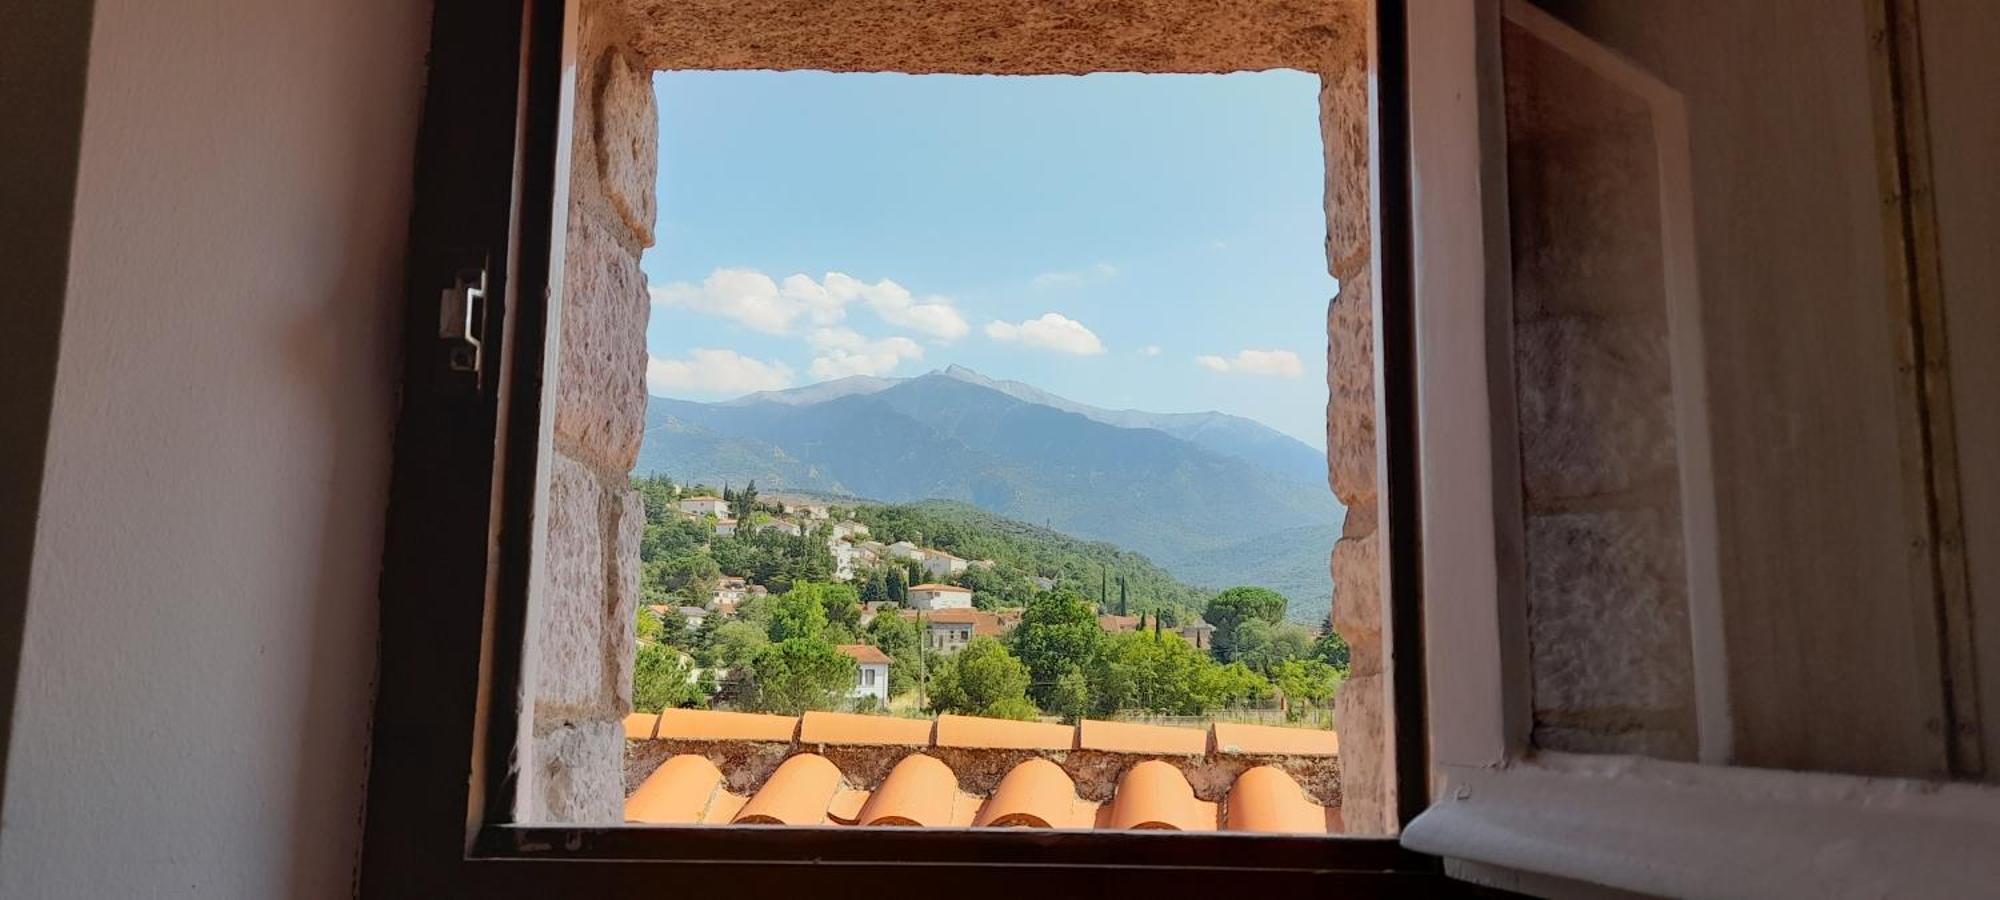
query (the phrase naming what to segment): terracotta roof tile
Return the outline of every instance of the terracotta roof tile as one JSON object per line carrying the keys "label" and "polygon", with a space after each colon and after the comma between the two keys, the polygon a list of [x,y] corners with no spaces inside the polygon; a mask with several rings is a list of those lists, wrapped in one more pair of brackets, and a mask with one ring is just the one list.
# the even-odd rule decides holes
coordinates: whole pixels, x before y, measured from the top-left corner
{"label": "terracotta roof tile", "polygon": [[971,589],[958,586],[936,583],[926,583],[909,586],[908,590],[917,591],[959,593],[973,593]]}
{"label": "terracotta roof tile", "polygon": [[[1319,755],[1328,738],[1309,732],[1283,736],[1278,728],[1216,725],[1214,744],[1208,731],[1088,720],[1079,727],[946,715],[930,721],[816,712],[797,718],[712,711],[671,710],[659,718],[660,742],[690,741],[696,751],[673,754],[633,790],[626,803],[625,820],[645,824],[749,824],[1213,830],[1323,834],[1341,830],[1340,809],[1318,804],[1304,784],[1336,794],[1337,757]],[[791,744],[774,770],[721,771],[718,766],[740,766],[741,753],[709,744],[733,740]],[[1226,755],[1260,752],[1283,758],[1245,770]],[[1101,804],[1085,798],[1076,778],[1088,781],[1091,795],[1109,798]],[[842,746],[832,760],[811,751],[820,746]],[[733,783],[751,786],[747,796],[727,789]],[[1103,754],[1128,754],[1128,760],[1107,759]],[[1198,797],[1196,784],[1216,800]]]}
{"label": "terracotta roof tile", "polygon": [[724,775],[712,762],[700,756],[684,754],[670,758],[651,774],[625,802],[624,817],[626,821],[653,824],[695,824],[703,822],[708,815],[718,794],[723,794]]}
{"label": "terracotta roof tile", "polygon": [[943,714],[936,719],[935,746],[949,748],[980,748],[1046,750],[1069,750],[1075,747],[1076,731],[1074,726]]}
{"label": "terracotta roof tile", "polygon": [[864,664],[889,665],[893,661],[877,647],[866,644],[841,644],[836,647],[840,652],[853,658],[859,663]]}
{"label": "terracotta roof tile", "polygon": [[850,714],[813,711],[803,714],[799,730],[800,744],[891,745],[925,746],[931,743],[932,721],[927,719],[913,719],[876,715]]}
{"label": "terracotta roof tile", "polygon": [[1240,831],[1294,833],[1321,833],[1339,830],[1338,810],[1313,804],[1296,781],[1275,766],[1264,765],[1245,770],[1236,780],[1227,798],[1226,826],[1229,830]]}
{"label": "terracotta roof tile", "polygon": [[1338,737],[1334,731],[1234,723],[1217,722],[1212,725],[1217,752],[1230,754],[1292,755],[1299,756],[1334,756],[1338,754]]}
{"label": "terracotta roof tile", "polygon": [[873,792],[857,816],[857,824],[875,826],[910,826],[937,827],[970,825],[980,802],[961,793],[953,770],[936,758],[922,754],[911,754],[897,764],[880,787]]}
{"label": "terracotta roof tile", "polygon": [[796,733],[798,719],[794,717],[691,709],[670,709],[661,713],[657,735],[658,739],[704,740],[791,741]]}
{"label": "terracotta roof tile", "polygon": [[1175,765],[1159,760],[1145,760],[1131,767],[1120,779],[1115,797],[1106,815],[1100,818],[1101,826],[1118,829],[1147,829],[1193,831],[1211,831],[1217,829],[1217,804],[1197,799],[1189,782]]}
{"label": "terracotta roof tile", "polygon": [[779,766],[732,820],[736,824],[820,825],[828,822],[830,808],[837,795],[843,791],[843,776],[839,769],[822,755],[807,753],[792,756]]}
{"label": "terracotta roof tile", "polygon": [[1021,762],[1006,774],[975,816],[972,824],[977,827],[1089,828],[1095,823],[1097,806],[1077,797],[1074,782],[1062,768],[1047,760],[1036,758]]}
{"label": "terracotta roof tile", "polygon": [[1082,749],[1115,752],[1184,755],[1199,755],[1206,752],[1208,744],[1208,731],[1189,728],[1084,719],[1079,725],[1078,747]]}
{"label": "terracotta roof tile", "polygon": [[654,713],[642,713],[636,712],[626,716],[623,721],[624,734],[628,740],[650,740],[654,737],[660,714]]}

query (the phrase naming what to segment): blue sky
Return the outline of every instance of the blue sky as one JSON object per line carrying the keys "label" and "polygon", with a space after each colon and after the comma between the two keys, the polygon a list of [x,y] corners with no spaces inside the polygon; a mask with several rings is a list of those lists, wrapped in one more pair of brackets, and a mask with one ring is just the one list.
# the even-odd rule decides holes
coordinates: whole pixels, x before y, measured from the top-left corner
{"label": "blue sky", "polygon": [[1199,76],[1004,77],[745,72],[656,74],[661,119],[658,241],[642,259],[652,292],[648,384],[653,394],[704,401],[853,374],[913,375],[955,363],[1100,406],[1165,411],[1219,410],[1252,418],[1323,447],[1324,310],[1337,285],[1325,272],[1316,77],[1298,71]]}

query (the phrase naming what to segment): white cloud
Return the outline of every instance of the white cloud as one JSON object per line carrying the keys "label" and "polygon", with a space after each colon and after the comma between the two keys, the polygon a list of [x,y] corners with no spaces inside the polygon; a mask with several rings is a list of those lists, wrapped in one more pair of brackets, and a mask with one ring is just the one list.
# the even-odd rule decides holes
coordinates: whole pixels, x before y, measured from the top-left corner
{"label": "white cloud", "polygon": [[1041,290],[1056,288],[1074,287],[1108,280],[1116,276],[1119,270],[1111,264],[1101,262],[1080,270],[1047,272],[1036,275],[1031,281],[1032,287]]}
{"label": "white cloud", "polygon": [[1099,338],[1081,323],[1054,312],[1049,312],[1040,317],[1015,324],[995,320],[985,326],[985,334],[996,340],[1006,342],[1018,342],[1024,345],[1077,355],[1093,355],[1105,353],[1105,349]]}
{"label": "white cloud", "polygon": [[919,303],[906,288],[891,280],[884,278],[871,286],[843,273],[831,272],[824,279],[824,288],[829,297],[842,304],[860,300],[886,323],[944,341],[954,340],[970,332],[969,325],[947,297],[929,296]]}
{"label": "white cloud", "polygon": [[808,369],[814,378],[824,380],[854,375],[884,375],[894,370],[904,359],[917,360],[924,356],[923,348],[913,340],[899,335],[872,341],[847,327],[818,328],[807,340],[819,352]]}
{"label": "white cloud", "polygon": [[1304,366],[1295,352],[1284,350],[1268,350],[1247,349],[1239,351],[1232,359],[1214,355],[1203,355],[1193,358],[1196,364],[1208,370],[1220,373],[1271,377],[1298,378],[1304,374]]}
{"label": "white cloud", "polygon": [[1140,351],[1141,355],[1148,357],[1158,357],[1163,351],[1161,347],[1157,345],[1148,345]]}
{"label": "white cloud", "polygon": [[648,358],[646,378],[648,393],[667,396],[674,393],[741,394],[789,387],[793,380],[793,370],[781,362],[766,362],[725,349],[698,348],[691,351],[689,359]]}
{"label": "white cloud", "polygon": [[830,272],[820,282],[800,273],[786,277],[781,284],[757,269],[715,269],[700,285],[680,281],[650,289],[653,304],[734,320],[751,329],[771,334],[792,334],[799,320],[823,327],[844,321],[848,305],[863,302],[884,322],[937,339],[950,340],[963,336],[971,329],[948,298],[932,296],[919,303],[908,290],[888,278],[871,285],[839,272]]}

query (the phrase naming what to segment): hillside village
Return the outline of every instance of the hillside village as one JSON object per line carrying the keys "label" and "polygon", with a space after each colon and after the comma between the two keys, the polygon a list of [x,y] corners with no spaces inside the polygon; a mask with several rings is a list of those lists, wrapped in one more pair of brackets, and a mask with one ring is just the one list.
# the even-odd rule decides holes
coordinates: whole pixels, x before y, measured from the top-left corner
{"label": "hillside village", "polygon": [[915,716],[952,712],[1019,719],[1077,719],[1084,716],[1203,716],[1225,712],[1323,727],[1346,666],[1346,648],[1337,635],[1284,621],[1285,597],[1251,585],[1214,593],[1178,583],[1135,553],[948,506],[841,505],[807,497],[760,494],[754,482],[742,486],[678,485],[660,475],[634,479],[647,509],[633,698],[637,710],[698,706],[796,714],[809,710],[844,710]]}

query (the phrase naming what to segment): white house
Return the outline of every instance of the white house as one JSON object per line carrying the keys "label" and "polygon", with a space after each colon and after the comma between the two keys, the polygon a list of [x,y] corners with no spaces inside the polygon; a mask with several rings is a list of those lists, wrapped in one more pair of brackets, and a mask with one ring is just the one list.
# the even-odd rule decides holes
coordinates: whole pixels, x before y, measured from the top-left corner
{"label": "white house", "polygon": [[700,629],[710,612],[703,607],[682,606],[677,609],[678,614],[682,617],[689,629]]}
{"label": "white house", "polygon": [[862,558],[863,551],[846,541],[830,538],[827,545],[835,561],[834,577],[838,580],[845,581],[852,580],[855,575],[854,566]]}
{"label": "white house", "polygon": [[802,528],[796,523],[781,519],[773,519],[756,527],[758,531],[774,530],[792,536],[799,536],[803,534]]}
{"label": "white house", "polygon": [[923,549],[908,541],[899,541],[886,547],[886,552],[890,557],[900,559],[909,559],[922,562],[926,553]]}
{"label": "white house", "polygon": [[[921,615],[924,634],[924,646],[931,651],[946,654],[956,653],[978,636],[1000,636],[1007,629],[996,614],[982,611],[965,609],[944,609],[928,615]],[[906,611],[905,616],[920,617],[918,611]]]}
{"label": "white house", "polygon": [[737,524],[737,520],[732,518],[717,518],[715,525],[715,533],[719,536],[733,536],[736,532]]}
{"label": "white house", "polygon": [[830,509],[826,505],[798,503],[782,503],[781,508],[785,514],[800,516],[811,519],[826,519],[830,517]]}
{"label": "white house", "polygon": [[926,583],[909,587],[907,596],[912,607],[919,610],[960,609],[972,609],[973,591],[967,588],[944,584]]}
{"label": "white house", "polygon": [[934,576],[946,577],[964,572],[971,563],[967,560],[942,550],[923,550],[922,566]]}
{"label": "white house", "polygon": [[869,528],[861,522],[850,520],[843,520],[832,524],[833,537],[838,538],[848,539],[869,535]]}
{"label": "white house", "polygon": [[891,659],[876,647],[864,644],[844,644],[838,646],[838,650],[854,659],[858,665],[856,680],[848,695],[850,699],[858,701],[865,697],[874,697],[878,704],[885,706],[889,701],[888,678]]}
{"label": "white house", "polygon": [[706,495],[683,498],[678,501],[678,507],[682,512],[696,515],[714,515],[720,517],[729,515],[729,503],[721,498]]}

